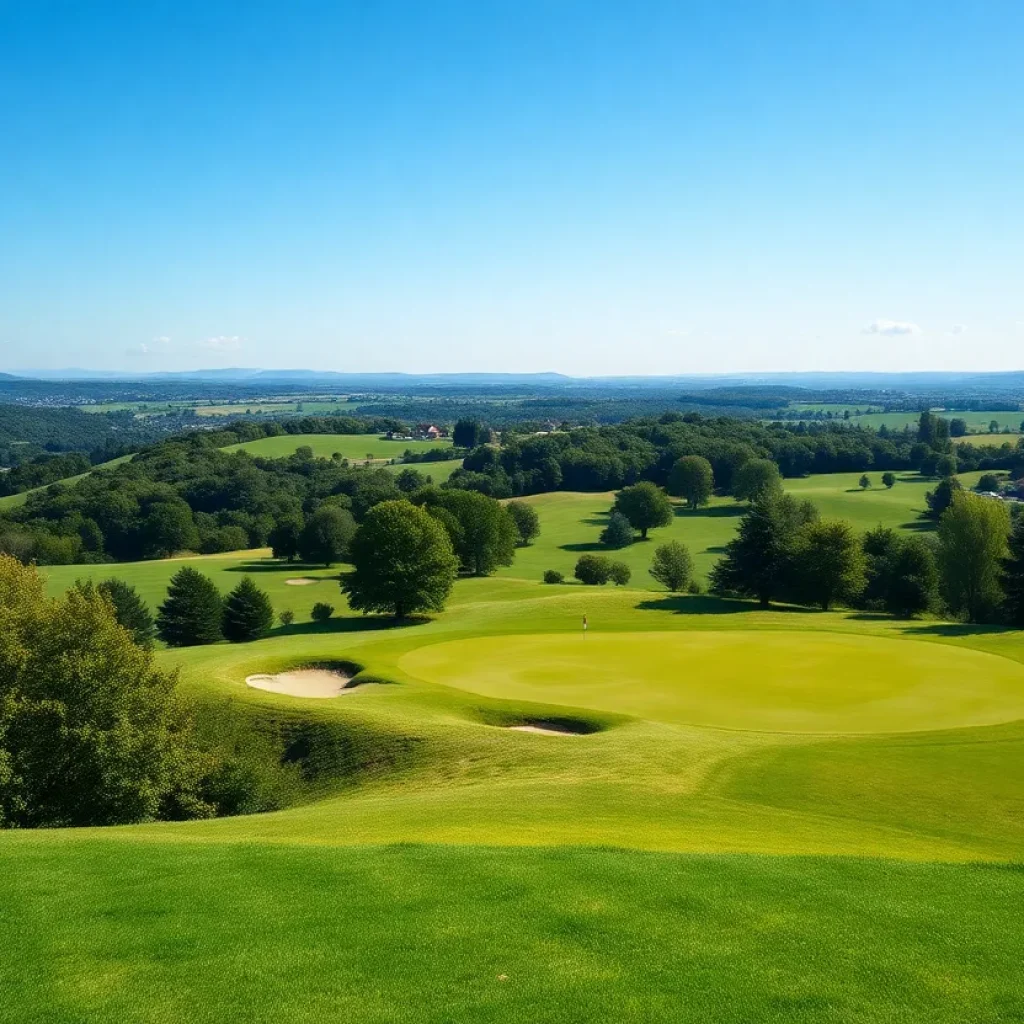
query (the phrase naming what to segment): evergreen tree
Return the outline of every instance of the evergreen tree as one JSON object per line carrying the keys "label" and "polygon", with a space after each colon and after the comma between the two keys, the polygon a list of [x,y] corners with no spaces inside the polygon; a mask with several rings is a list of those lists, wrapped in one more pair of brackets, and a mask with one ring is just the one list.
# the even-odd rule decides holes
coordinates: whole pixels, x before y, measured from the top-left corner
{"label": "evergreen tree", "polygon": [[272,604],[267,594],[259,588],[250,576],[244,576],[237,586],[231,591],[224,603],[222,625],[224,637],[232,643],[246,642],[260,639],[266,636],[273,626],[274,616]]}
{"label": "evergreen tree", "polygon": [[86,582],[78,581],[75,587],[85,594],[90,594],[94,590],[108,600],[113,607],[116,621],[131,633],[134,642],[140,646],[148,648],[152,645],[155,631],[153,617],[148,607],[134,587],[123,580],[116,577],[112,577],[93,585],[91,581]]}
{"label": "evergreen tree", "polygon": [[715,565],[711,575],[712,589],[721,593],[736,593],[756,597],[764,608],[774,599],[784,593],[792,578],[792,561],[800,527],[817,519],[817,512],[809,502],[798,503],[790,495],[769,492],[756,500],[740,522],[736,537],[727,545],[725,556]]}
{"label": "evergreen tree", "polygon": [[1004,606],[1008,620],[1013,625],[1024,628],[1024,515],[1018,515],[1010,536],[1008,547],[1008,555],[1003,562],[1002,581],[1005,598]]}
{"label": "evergreen tree", "polygon": [[672,592],[683,592],[692,578],[692,560],[686,547],[678,541],[671,541],[657,548],[649,571],[652,577]]}
{"label": "evergreen tree", "polygon": [[171,578],[166,599],[158,610],[156,622],[158,636],[169,646],[189,646],[211,644],[223,639],[222,624],[223,602],[217,589],[211,580],[190,566],[184,566]]}
{"label": "evergreen tree", "polygon": [[600,535],[600,542],[609,547],[618,549],[632,544],[635,536],[634,530],[628,519],[621,512],[613,510],[609,516],[608,523]]}

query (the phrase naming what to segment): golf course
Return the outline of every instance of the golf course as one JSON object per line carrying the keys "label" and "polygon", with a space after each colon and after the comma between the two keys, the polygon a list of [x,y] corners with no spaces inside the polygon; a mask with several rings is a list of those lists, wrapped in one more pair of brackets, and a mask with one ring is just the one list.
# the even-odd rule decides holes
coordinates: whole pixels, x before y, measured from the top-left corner
{"label": "golf course", "polygon": [[[54,566],[42,570],[54,597],[80,578],[122,577],[153,607],[183,563],[197,567],[225,593],[248,574],[295,620],[254,643],[157,650],[158,664],[176,670],[187,698],[303,744],[304,764],[320,764],[293,805],[276,813],[130,826],[6,832],[0,836],[0,904],[7,929],[20,937],[20,956],[0,961],[0,1021],[520,1020],[525,1021],[1010,1021],[1024,1014],[1019,975],[1024,836],[1024,633],[1010,629],[781,606],[764,611],[745,601],[669,594],[642,571],[624,588],[541,584],[539,570],[594,546],[608,496],[558,492],[529,499],[539,514],[540,536],[495,576],[458,580],[446,611],[404,623],[350,612],[338,587],[339,569],[292,564],[262,550],[114,565]],[[787,482],[788,487],[865,528],[880,521],[917,532],[924,487],[912,479],[864,491],[843,474]],[[702,570],[735,530],[737,502],[719,498],[693,514],[681,508],[660,535],[689,543]],[[642,570],[654,545],[636,542],[622,553]],[[306,677],[322,680],[347,665],[335,688],[302,690]],[[309,621],[317,600],[337,609],[325,624]]]}

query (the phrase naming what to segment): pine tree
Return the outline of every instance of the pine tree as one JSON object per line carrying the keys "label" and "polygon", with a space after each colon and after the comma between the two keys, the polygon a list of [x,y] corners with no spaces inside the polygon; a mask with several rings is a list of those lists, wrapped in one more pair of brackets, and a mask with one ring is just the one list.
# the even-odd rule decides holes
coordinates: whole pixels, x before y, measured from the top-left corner
{"label": "pine tree", "polygon": [[97,584],[97,590],[110,601],[114,608],[117,621],[132,634],[134,641],[141,646],[148,647],[152,644],[154,633],[154,624],[152,615],[147,605],[139,595],[135,587],[116,577],[112,577]]}
{"label": "pine tree", "polygon": [[232,643],[253,641],[265,637],[272,627],[274,618],[272,605],[268,595],[257,586],[249,576],[245,576],[231,592],[224,603],[223,618],[223,635]]}
{"label": "pine tree", "polygon": [[607,525],[600,535],[600,542],[612,548],[621,548],[632,544],[635,536],[633,528],[626,516],[620,512],[613,510],[610,514]]}
{"label": "pine tree", "polygon": [[157,618],[157,631],[160,638],[170,646],[190,646],[214,643],[222,639],[222,599],[216,587],[210,579],[189,566],[185,566],[172,577],[164,603],[159,608]]}
{"label": "pine tree", "polygon": [[1009,621],[1014,625],[1024,628],[1024,515],[1018,515],[1009,542],[1009,555],[1003,562],[1003,588],[1005,595],[1004,605]]}

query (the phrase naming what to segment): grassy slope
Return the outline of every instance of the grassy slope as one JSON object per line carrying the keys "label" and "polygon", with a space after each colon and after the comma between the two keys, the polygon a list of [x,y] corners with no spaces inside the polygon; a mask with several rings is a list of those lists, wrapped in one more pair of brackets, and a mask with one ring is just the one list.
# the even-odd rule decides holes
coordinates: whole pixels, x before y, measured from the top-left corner
{"label": "grassy slope", "polygon": [[[257,644],[160,653],[197,700],[228,699],[253,714],[335,724],[359,734],[406,738],[408,757],[397,767],[370,763],[321,801],[258,817],[104,830],[0,835],[0,929],[9,930],[24,955],[0,963],[0,1020],[518,1021],[661,1020],[781,1021],[1014,1020],[1024,1015],[1019,965],[1024,874],[1007,866],[1024,852],[1024,723],[867,735],[772,733],[684,724],[688,677],[716,671],[691,657],[712,630],[736,683],[755,688],[764,659],[753,630],[785,646],[772,686],[784,686],[787,657],[797,686],[774,699],[800,709],[810,684],[829,689],[813,696],[859,715],[858,685],[878,695],[891,683],[894,713],[873,727],[894,726],[904,713],[970,715],[971,698],[994,675],[970,654],[1001,655],[1006,695],[1024,700],[1024,634],[750,606],[624,589],[552,587],[508,577],[459,582],[449,611],[425,624],[388,630],[372,619],[340,619],[323,631],[301,624]],[[557,649],[527,680],[533,689],[483,692],[472,663],[456,656],[449,670],[459,689],[417,675],[429,644],[505,634],[500,671],[530,674],[514,653],[540,633]],[[343,657],[398,685],[362,687],[335,701],[310,702],[247,689],[243,678],[253,672]],[[580,686],[579,665],[556,651],[578,651],[584,611],[600,644],[649,632],[636,683],[624,678],[620,703],[607,679]],[[851,494],[838,479],[800,482],[824,501],[873,502],[872,514],[906,522],[913,484],[892,493]],[[606,727],[593,735],[562,738],[512,732],[494,725],[568,715]],[[335,583],[286,589],[290,568],[269,568],[258,577],[278,600],[311,602]],[[176,563],[115,567],[151,595]],[[224,587],[238,578],[239,556],[212,556],[202,561]],[[637,702],[647,663],[663,667],[658,701]],[[703,679],[704,694],[742,718],[750,709]],[[838,638],[857,646],[861,680],[845,655],[821,653]],[[925,689],[898,693],[919,652]],[[545,678],[570,688],[569,695],[536,691]],[[594,503],[595,496],[555,496],[549,502]],[[48,569],[53,590],[75,573]]]}
{"label": "grassy slope", "polygon": [[390,441],[375,435],[358,435],[313,434],[309,435],[285,435],[264,438],[227,447],[227,451],[244,450],[255,456],[278,458],[292,455],[298,447],[305,446],[311,447],[315,456],[329,458],[336,452],[353,461],[365,460],[368,456],[373,459],[400,459],[405,451],[423,452],[441,447],[450,447],[450,441]]}
{"label": "grassy slope", "polygon": [[[66,486],[72,486],[89,475],[107,468],[111,468],[129,460],[133,456],[125,455],[95,466],[89,472],[62,479],[54,482]],[[43,490],[51,484],[38,488],[12,495],[0,497],[0,510],[17,506],[23,504],[29,495],[38,490]]]}

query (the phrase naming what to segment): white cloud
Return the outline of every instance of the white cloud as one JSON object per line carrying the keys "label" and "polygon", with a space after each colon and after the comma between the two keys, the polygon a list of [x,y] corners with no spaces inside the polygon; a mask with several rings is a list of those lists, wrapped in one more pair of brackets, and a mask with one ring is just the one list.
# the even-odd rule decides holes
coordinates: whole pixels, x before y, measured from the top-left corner
{"label": "white cloud", "polygon": [[216,351],[238,351],[242,346],[242,339],[238,336],[213,336],[201,342],[199,346]]}
{"label": "white cloud", "polygon": [[152,342],[157,345],[169,345],[171,341],[171,338],[167,336],[157,336],[152,339]]}
{"label": "white cloud", "polygon": [[864,328],[862,333],[889,336],[917,335],[922,333],[920,326],[911,322],[905,322],[886,319],[876,319]]}
{"label": "white cloud", "polygon": [[967,329],[965,325],[957,323],[953,325],[951,329],[950,333],[954,335],[960,335],[965,333]]}

